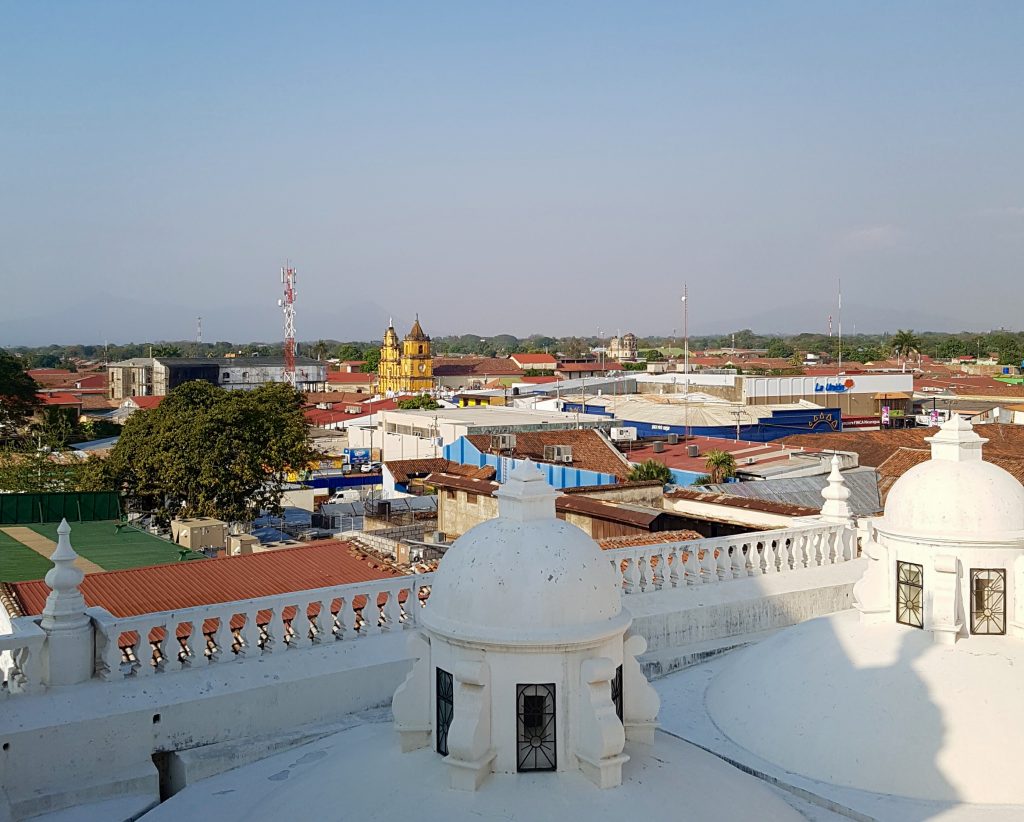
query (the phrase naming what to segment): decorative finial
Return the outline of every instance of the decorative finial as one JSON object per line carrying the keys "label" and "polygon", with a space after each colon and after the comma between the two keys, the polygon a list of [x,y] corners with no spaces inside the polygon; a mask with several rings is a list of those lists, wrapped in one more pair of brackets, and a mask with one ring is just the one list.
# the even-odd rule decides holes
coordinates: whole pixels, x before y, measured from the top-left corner
{"label": "decorative finial", "polygon": [[85,608],[85,602],[78,587],[84,579],[84,572],[75,565],[78,556],[71,546],[69,536],[71,528],[64,518],[57,529],[58,541],[56,548],[50,558],[54,564],[45,577],[45,581],[51,590],[43,610],[43,628],[51,627],[58,622],[71,618],[80,618]]}
{"label": "decorative finial", "polygon": [[499,516],[503,518],[522,521],[555,518],[555,500],[559,493],[547,482],[544,474],[539,467],[530,461],[523,461],[515,466],[509,474],[506,482],[494,494],[499,500]]}
{"label": "decorative finial", "polygon": [[825,501],[821,511],[823,518],[833,521],[849,522],[853,516],[852,508],[849,503],[850,492],[841,471],[841,461],[837,453],[832,456],[830,473],[828,477],[828,485],[820,492]]}
{"label": "decorative finial", "polygon": [[930,443],[932,459],[936,459],[960,462],[982,460],[982,447],[988,440],[978,435],[969,421],[957,414],[953,414],[941,425],[937,434],[926,438],[926,442]]}

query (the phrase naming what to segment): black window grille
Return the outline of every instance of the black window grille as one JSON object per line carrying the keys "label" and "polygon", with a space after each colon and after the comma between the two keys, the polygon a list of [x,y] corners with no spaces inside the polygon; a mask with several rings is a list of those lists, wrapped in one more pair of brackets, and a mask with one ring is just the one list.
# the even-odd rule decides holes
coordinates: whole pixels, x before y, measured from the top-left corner
{"label": "black window grille", "polygon": [[557,762],[556,749],[555,684],[518,684],[517,689],[517,771],[555,771]]}
{"label": "black window grille", "polygon": [[897,561],[897,567],[896,618],[898,623],[917,628],[923,628],[923,565]]}
{"label": "black window grille", "polygon": [[971,634],[1003,635],[1006,631],[1005,612],[1005,569],[971,569]]}
{"label": "black window grille", "polygon": [[452,674],[440,668],[436,668],[436,750],[443,756],[448,756],[448,733],[453,717],[454,706],[453,699],[453,679]]}
{"label": "black window grille", "polygon": [[615,706],[616,712],[620,722],[623,722],[623,668],[620,664],[616,670],[615,675],[611,682],[611,697]]}

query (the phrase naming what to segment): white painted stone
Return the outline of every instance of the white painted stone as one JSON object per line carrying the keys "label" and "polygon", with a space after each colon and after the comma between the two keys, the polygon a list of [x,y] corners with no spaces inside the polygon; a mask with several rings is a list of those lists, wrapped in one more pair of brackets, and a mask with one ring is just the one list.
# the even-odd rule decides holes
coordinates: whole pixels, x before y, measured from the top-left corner
{"label": "white painted stone", "polygon": [[[577,528],[554,517],[556,493],[536,467],[527,462],[517,466],[498,493],[499,516],[470,530],[449,548],[435,573],[429,603],[420,620],[429,641],[429,670],[426,676],[432,709],[436,704],[436,670],[454,674],[454,718],[447,734],[452,787],[475,790],[491,772],[516,775],[521,764],[516,748],[520,730],[517,720],[519,685],[537,685],[553,687],[554,770],[562,773],[581,770],[602,788],[618,784],[622,761],[623,726],[613,709],[609,716],[610,684],[600,685],[602,675],[609,682],[618,666],[632,664],[629,675],[632,685],[623,687],[624,699],[645,700],[643,676],[635,660],[624,655],[625,634],[632,619],[623,607],[617,573],[593,540]],[[409,696],[404,690],[395,697],[404,718]],[[655,717],[643,715],[642,720],[651,724]]]}
{"label": "white painted stone", "polygon": [[84,578],[84,573],[74,564],[78,557],[69,541],[70,527],[64,518],[57,529],[58,543],[51,558],[55,566],[45,575],[45,582],[51,589],[44,607],[40,626],[47,633],[41,661],[43,683],[49,686],[77,684],[91,679],[93,670],[92,632],[85,601],[78,587]]}

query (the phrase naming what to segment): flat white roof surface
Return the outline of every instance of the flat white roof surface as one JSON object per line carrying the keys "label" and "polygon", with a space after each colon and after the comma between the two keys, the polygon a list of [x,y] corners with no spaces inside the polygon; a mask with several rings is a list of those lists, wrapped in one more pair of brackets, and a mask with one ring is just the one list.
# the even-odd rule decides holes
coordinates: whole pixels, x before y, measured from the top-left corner
{"label": "flat white roof surface", "polygon": [[474,406],[463,408],[439,409],[435,411],[409,410],[390,410],[383,413],[385,420],[396,422],[408,419],[432,424],[435,419],[441,424],[449,423],[476,426],[497,426],[538,425],[544,423],[562,424],[575,423],[578,417],[580,422],[590,422],[607,421],[607,418],[599,415],[568,413],[553,411],[539,411],[507,407]]}
{"label": "flat white roof surface", "polygon": [[427,748],[403,754],[390,721],[361,725],[191,785],[141,818],[146,822],[215,819],[219,822],[280,822],[295,819],[326,820],[417,820],[421,822],[456,822],[460,820],[559,820],[567,822],[578,820],[672,820],[676,822],[807,822],[805,818],[773,788],[688,743],[660,732],[653,747],[626,744],[631,758],[623,767],[623,786],[601,790],[577,772],[493,775],[475,792],[454,791],[448,787],[448,767],[434,750]]}

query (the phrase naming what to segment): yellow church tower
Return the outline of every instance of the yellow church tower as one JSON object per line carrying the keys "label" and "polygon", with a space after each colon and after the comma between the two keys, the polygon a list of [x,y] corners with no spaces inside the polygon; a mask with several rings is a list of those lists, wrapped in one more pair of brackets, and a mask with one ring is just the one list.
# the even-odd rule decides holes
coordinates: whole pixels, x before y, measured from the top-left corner
{"label": "yellow church tower", "polygon": [[431,340],[423,331],[417,315],[413,326],[409,334],[403,340],[401,363],[401,374],[402,390],[413,393],[427,393],[433,390],[434,384],[432,366]]}
{"label": "yellow church tower", "polygon": [[384,396],[390,392],[396,393],[402,390],[401,383],[401,356],[398,337],[391,321],[389,321],[389,325],[385,333],[380,353],[380,359],[378,367],[378,392]]}

